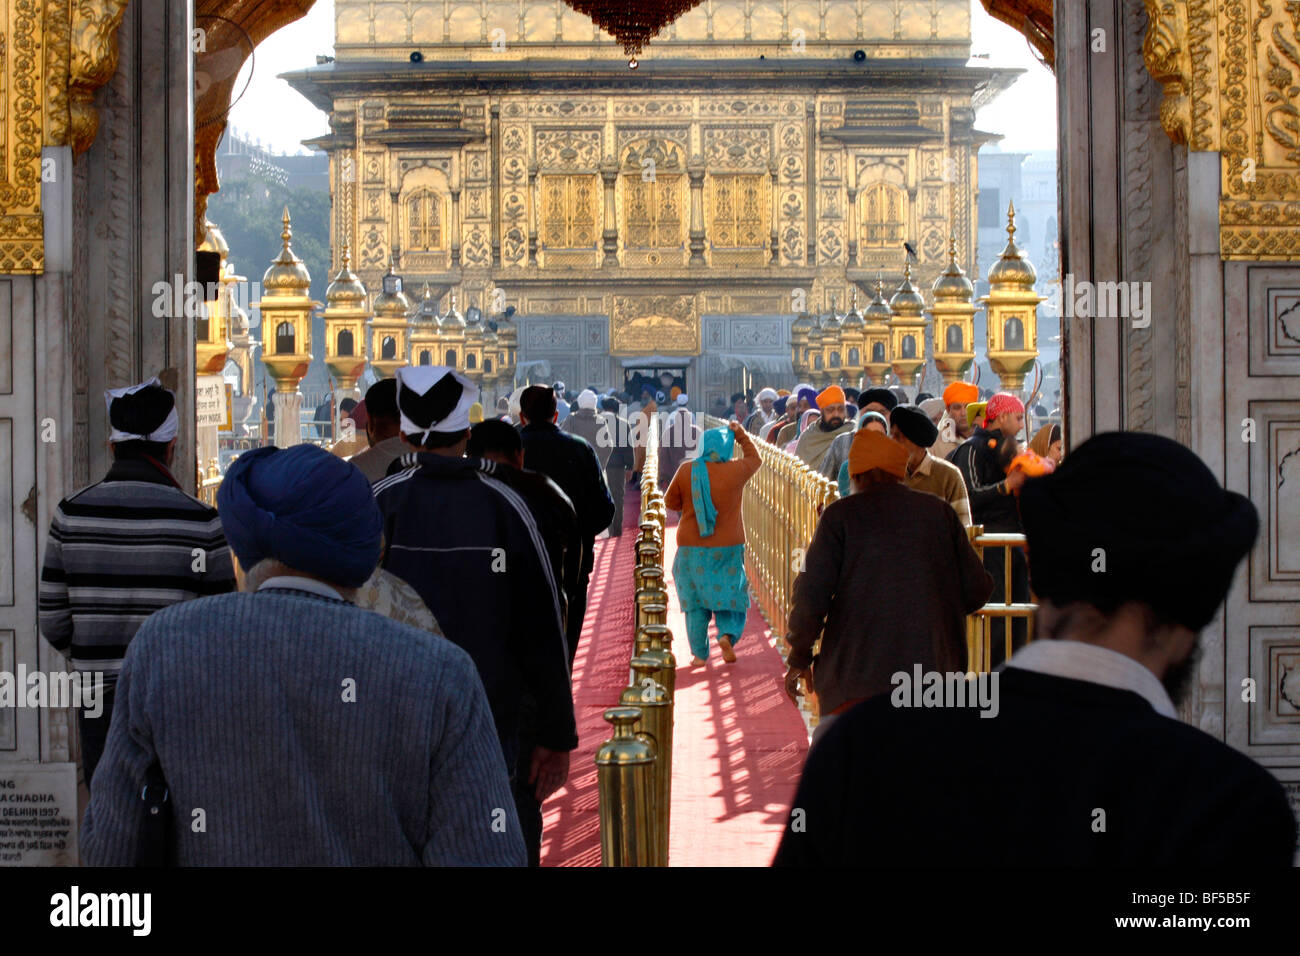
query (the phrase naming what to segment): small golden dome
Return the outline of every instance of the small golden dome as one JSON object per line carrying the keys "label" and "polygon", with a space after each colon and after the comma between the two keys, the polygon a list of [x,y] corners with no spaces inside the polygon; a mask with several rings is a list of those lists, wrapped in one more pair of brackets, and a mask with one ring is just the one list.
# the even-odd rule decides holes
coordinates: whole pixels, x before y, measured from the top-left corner
{"label": "small golden dome", "polygon": [[263,275],[262,284],[265,297],[288,296],[305,296],[311,284],[310,275],[303,261],[294,254],[290,246],[291,232],[289,212],[286,205],[283,211],[282,250]]}
{"label": "small golden dome", "polygon": [[437,309],[438,303],[428,282],[425,282],[421,290],[420,298],[416,304],[412,317],[412,321],[418,324],[436,326],[439,320]]}
{"label": "small golden dome", "polygon": [[950,236],[949,250],[950,260],[948,267],[937,279],[932,287],[933,298],[937,301],[963,302],[968,303],[973,300],[974,292],[973,285],[956,261],[957,250],[955,236]]}
{"label": "small golden dome", "polygon": [[803,311],[794,321],[792,325],[792,331],[801,332],[805,332],[817,326],[817,322],[813,315]]}
{"label": "small golden dome", "polygon": [[921,314],[925,307],[925,302],[917,286],[911,281],[910,262],[905,265],[905,273],[903,281],[889,303],[891,310],[897,315],[916,316]]}
{"label": "small golden dome", "polygon": [[199,251],[214,251],[218,253],[223,261],[228,257],[229,247],[220,228],[205,217],[204,224],[204,241],[199,247]]}
{"label": "small golden dome", "polygon": [[876,294],[864,314],[864,320],[868,325],[888,323],[894,316],[889,303],[883,296],[883,280],[878,276],[876,283]]}
{"label": "small golden dome", "polygon": [[405,319],[412,308],[412,304],[401,288],[400,278],[396,275],[393,262],[390,260],[389,268],[383,279],[383,289],[374,299],[372,306],[373,313],[376,317]]}
{"label": "small golden dome", "polygon": [[441,327],[445,329],[464,329],[467,324],[464,317],[458,310],[456,306],[456,296],[454,288],[450,293],[449,306],[448,312],[441,318],[440,323]]}
{"label": "small golden dome", "polygon": [[991,287],[1019,287],[1031,290],[1037,280],[1036,270],[1020,249],[1015,245],[1014,205],[1010,204],[1008,214],[1008,243],[997,262],[992,265],[987,277]]}
{"label": "small golden dome", "polygon": [[364,286],[350,267],[351,258],[349,245],[345,239],[341,267],[326,290],[327,307],[359,308],[364,306],[367,295]]}
{"label": "small golden dome", "polygon": [[851,309],[843,318],[842,323],[842,329],[845,331],[861,331],[865,326],[865,319],[858,307],[857,296],[857,289],[855,286],[852,292]]}

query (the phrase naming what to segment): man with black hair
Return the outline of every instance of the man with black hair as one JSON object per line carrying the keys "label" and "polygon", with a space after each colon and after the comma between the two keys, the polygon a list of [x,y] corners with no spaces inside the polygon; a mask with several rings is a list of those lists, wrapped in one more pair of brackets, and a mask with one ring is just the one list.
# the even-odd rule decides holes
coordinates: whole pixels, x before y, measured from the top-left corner
{"label": "man with black hair", "polygon": [[157,610],[193,598],[233,591],[236,583],[229,550],[217,511],[185,493],[171,473],[178,423],[174,394],[154,380],[105,392],[114,462],[103,480],[60,501],[51,522],[41,577],[39,621],[41,632],[54,648],[66,655],[75,671],[103,674],[101,706],[83,709],[79,719],[84,777],[88,787],[107,740],[117,681],[129,643],[145,620]]}
{"label": "man with black hair", "polygon": [[569,611],[566,631],[570,667],[575,656],[585,616],[588,585],[594,562],[594,542],[597,535],[608,527],[614,516],[614,507],[596,451],[582,438],[562,432],[556,425],[556,409],[553,391],[540,386],[524,389],[520,399],[521,437],[524,447],[524,466],[549,477],[563,490],[575,507],[583,548],[583,554],[578,589]]}
{"label": "man with black hair", "polygon": [[[1037,639],[1016,653],[995,676],[987,706],[919,706],[920,690],[904,695],[902,682],[840,717],[811,750],[793,803],[809,826],[786,829],[775,863],[792,866],[894,865],[899,859],[954,860],[984,866],[1288,867],[1296,848],[1296,822],[1280,782],[1244,754],[1179,719],[1179,709],[1196,669],[1200,631],[1214,619],[1258,533],[1258,517],[1250,499],[1224,489],[1199,457],[1170,439],[1148,434],[1111,432],[1095,436],[1073,451],[1053,474],[1027,480],[1019,494],[1033,588],[1039,599]],[[996,834],[969,857],[954,857],[953,849],[996,820]]]}
{"label": "man with black hair", "polygon": [[536,702],[537,743],[529,757],[527,778],[540,802],[565,783],[569,767],[569,753],[577,743],[560,589],[535,515],[517,490],[485,470],[480,459],[463,457],[470,437],[469,410],[479,391],[463,374],[444,366],[404,366],[396,370],[396,397],[402,438],[416,450],[393,461],[388,476],[374,485],[375,499],[383,516],[385,549],[381,565],[413,586],[437,619],[446,637],[467,651],[476,664],[491,706],[506,765],[515,777],[520,706],[527,692]]}
{"label": "man with black hair", "polygon": [[[519,430],[506,422],[487,420],[473,426],[467,448],[468,456],[479,459],[480,470],[509,486],[521,495],[536,519],[549,556],[555,580],[562,582],[561,597],[566,616],[577,598],[583,554],[583,542],[578,532],[577,517],[572,503],[559,486],[543,474],[525,469],[523,446]],[[537,742],[536,700],[526,691],[519,706],[518,753],[514,777],[514,800],[531,866],[540,866],[542,827],[541,803],[534,789],[527,784],[532,752]]]}
{"label": "man with black hair", "polygon": [[383,379],[371,386],[366,392],[365,401],[367,414],[365,432],[370,447],[348,459],[363,472],[372,485],[385,477],[392,462],[409,450],[401,439],[399,415],[396,400],[397,384],[395,379]]}
{"label": "man with black hair", "polygon": [[608,527],[608,532],[611,537],[621,536],[623,521],[623,507],[625,484],[628,471],[634,467],[634,451],[631,440],[631,427],[628,421],[620,415],[620,400],[613,397],[602,399],[600,416],[604,419],[612,446],[605,472],[607,486],[610,492],[613,505],[613,514]]}

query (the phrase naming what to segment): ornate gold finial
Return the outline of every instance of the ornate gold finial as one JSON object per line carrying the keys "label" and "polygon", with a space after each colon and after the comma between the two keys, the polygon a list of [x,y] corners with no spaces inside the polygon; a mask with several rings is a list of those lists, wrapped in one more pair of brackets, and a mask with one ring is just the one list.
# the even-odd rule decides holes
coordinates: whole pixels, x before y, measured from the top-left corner
{"label": "ornate gold finial", "polygon": [[1016,231],[1015,224],[1015,217],[1014,202],[1010,201],[1008,209],[1008,219],[1007,232],[1010,241],[1014,242],[1014,235]]}
{"label": "ornate gold finial", "polygon": [[957,252],[957,244],[955,234],[950,233],[949,244],[950,263],[955,263]]}
{"label": "ornate gold finial", "polygon": [[877,296],[883,298],[883,281],[882,274],[878,271],[876,282],[876,288]]}
{"label": "ornate gold finial", "polygon": [[346,236],[343,243],[342,262],[344,270],[350,271],[350,264],[351,260],[350,251],[350,241]]}
{"label": "ornate gold finial", "polygon": [[911,277],[910,260],[905,262],[905,266],[904,285],[911,283]]}
{"label": "ornate gold finial", "polygon": [[287,248],[291,236],[290,213],[286,204],[283,208],[283,213],[282,217],[283,229],[281,235],[282,240]]}

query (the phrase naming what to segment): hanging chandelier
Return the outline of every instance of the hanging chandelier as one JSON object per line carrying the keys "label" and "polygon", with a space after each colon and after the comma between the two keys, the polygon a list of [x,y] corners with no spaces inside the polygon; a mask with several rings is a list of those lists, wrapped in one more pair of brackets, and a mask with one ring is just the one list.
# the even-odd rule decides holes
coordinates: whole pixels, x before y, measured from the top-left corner
{"label": "hanging chandelier", "polygon": [[683,14],[700,4],[703,0],[563,0],[567,5],[589,17],[599,26],[622,44],[625,52],[630,58],[629,66],[635,70],[636,57],[652,37]]}

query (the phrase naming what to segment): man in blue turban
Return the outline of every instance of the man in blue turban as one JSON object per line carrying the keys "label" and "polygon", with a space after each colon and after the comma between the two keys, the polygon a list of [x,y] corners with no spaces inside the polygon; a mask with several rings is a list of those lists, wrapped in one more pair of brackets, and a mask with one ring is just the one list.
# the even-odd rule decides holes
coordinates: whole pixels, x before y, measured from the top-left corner
{"label": "man in blue turban", "polygon": [[[244,454],[231,467],[218,492],[219,509],[236,557],[262,580],[255,590],[188,601],[156,612],[140,627],[124,661],[115,716],[83,825],[81,844],[84,861],[95,866],[130,866],[140,861],[142,788],[183,798],[174,824],[162,834],[165,862],[181,865],[270,866],[521,865],[527,860],[516,816],[507,812],[502,833],[485,824],[511,803],[509,782],[486,694],[470,656],[448,641],[354,605],[350,598],[378,564],[382,523],[367,480],[356,467],[310,444],[285,449],[263,448]],[[192,807],[202,807],[213,826],[203,833],[188,826]]]}

